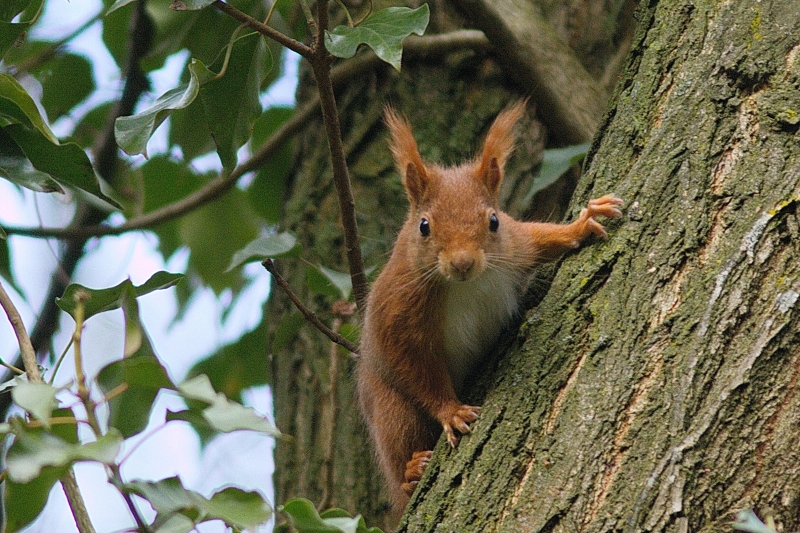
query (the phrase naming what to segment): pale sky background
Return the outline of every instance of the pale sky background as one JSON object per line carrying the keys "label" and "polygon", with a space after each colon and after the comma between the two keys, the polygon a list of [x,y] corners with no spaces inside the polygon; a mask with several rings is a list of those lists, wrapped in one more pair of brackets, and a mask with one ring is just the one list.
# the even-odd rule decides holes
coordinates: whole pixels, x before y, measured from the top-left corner
{"label": "pale sky background", "polygon": [[[185,407],[176,396],[161,392],[143,442],[126,459],[122,467],[123,478],[157,480],[178,474],[185,486],[207,496],[229,484],[248,490],[258,490],[274,505],[271,479],[273,439],[253,432],[236,432],[218,437],[201,451],[196,433],[184,423],[173,422],[152,434],[151,430],[161,424],[166,408],[176,410]],[[260,265],[250,265],[244,270],[250,281],[223,324],[221,313],[230,296],[223,294],[219,301],[210,289],[198,291],[181,321],[172,322],[177,310],[174,289],[157,291],[139,299],[141,317],[155,348],[173,380],[180,383],[193,363],[260,323],[262,304],[269,292],[269,277]],[[150,233],[139,232],[92,241],[72,280],[94,288],[110,287],[129,277],[138,286],[159,270],[185,272],[189,252],[179,250],[165,265],[157,249],[157,239]],[[25,296],[24,300],[4,281],[28,328],[32,329],[57,260],[58,242],[10,236],[13,272]],[[0,223],[11,225],[64,225],[71,217],[73,207],[57,196],[18,191],[8,182],[0,178]],[[102,467],[80,463],[75,470],[90,514],[98,533],[124,530],[134,523],[118,492],[108,485]],[[101,28],[98,22],[68,46],[71,51],[89,56],[96,66],[95,79],[98,89],[76,112],[52,125],[57,134],[65,135],[85,111],[100,102],[117,98],[121,83],[119,72],[104,47],[97,47]],[[85,324],[83,348],[89,377],[121,354],[124,328],[121,310],[98,314]],[[102,8],[99,0],[47,0],[43,22],[30,38],[56,39],[68,34]],[[56,484],[43,514],[24,531],[48,533],[77,531],[60,485]],[[293,105],[297,76],[297,56],[287,57],[284,75],[261,101],[265,105]],[[177,77],[186,57],[185,52],[170,59],[162,70],[151,75],[153,91],[143,106],[177,84]],[[18,350],[11,327],[3,314],[0,323],[0,357],[11,363]],[[245,402],[263,414],[272,414],[271,396],[266,386],[248,391]],[[62,314],[62,330],[54,339],[58,352],[67,344],[74,323],[68,315]],[[165,151],[168,123],[163,124],[147,148],[151,154]],[[54,385],[66,385],[74,375],[71,356],[65,359]],[[203,169],[219,165],[215,153],[192,164]],[[225,531],[220,522],[199,529],[203,532]],[[150,518],[154,512],[140,499],[140,509]],[[128,441],[120,457],[124,457],[135,443]],[[130,441],[143,440],[140,435]]]}

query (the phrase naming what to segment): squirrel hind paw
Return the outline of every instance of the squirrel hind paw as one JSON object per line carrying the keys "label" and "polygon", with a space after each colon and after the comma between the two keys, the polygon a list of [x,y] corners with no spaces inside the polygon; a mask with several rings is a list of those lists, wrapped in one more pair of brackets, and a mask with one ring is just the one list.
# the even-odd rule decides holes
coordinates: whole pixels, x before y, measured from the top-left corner
{"label": "squirrel hind paw", "polygon": [[432,454],[431,450],[419,451],[413,453],[412,457],[406,464],[404,475],[404,481],[401,485],[402,490],[409,496],[412,494],[422,477],[430,461]]}

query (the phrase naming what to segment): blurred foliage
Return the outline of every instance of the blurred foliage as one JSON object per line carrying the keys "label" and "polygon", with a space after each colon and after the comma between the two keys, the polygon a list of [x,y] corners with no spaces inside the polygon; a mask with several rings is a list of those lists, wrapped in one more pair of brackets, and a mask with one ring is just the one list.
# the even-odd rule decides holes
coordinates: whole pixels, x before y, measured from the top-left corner
{"label": "blurred foliage", "polygon": [[[59,40],[47,41],[37,33],[46,0],[5,0],[0,3],[0,175],[20,191],[56,194],[65,202],[88,205],[102,215],[115,214],[106,224],[158,215],[190,203],[179,215],[146,226],[157,238],[165,262],[178,252],[189,252],[185,274],[157,272],[137,287],[129,279],[107,289],[71,284],[55,303],[73,318],[77,332],[98,313],[123,312],[124,340],[121,352],[87,385],[81,371],[64,391],[17,376],[0,386],[12,390],[13,400],[26,413],[0,425],[0,433],[9,435],[4,484],[6,531],[19,531],[40,513],[54,484],[77,460],[108,464],[109,481],[125,496],[145,497],[158,513],[150,527],[166,531],[189,531],[206,520],[220,520],[235,530],[254,528],[271,517],[272,509],[261,495],[229,487],[207,498],[184,488],[177,477],[151,482],[120,480],[117,460],[123,440],[141,434],[152,419],[153,404],[163,391],[180,396],[188,408],[167,414],[162,423],[189,421],[203,438],[223,432],[247,430],[279,436],[272,422],[239,403],[244,390],[269,383],[268,351],[289,342],[303,324],[300,313],[287,313],[272,340],[264,321],[195,364],[181,385],[170,377],[139,316],[139,296],[174,287],[181,315],[197,289],[208,288],[229,308],[248,284],[239,266],[269,256],[293,257],[301,253],[292,234],[278,232],[285,182],[293,163],[293,142],[283,139],[268,158],[244,172],[238,167],[296,116],[293,107],[262,108],[263,97],[282,73],[284,55],[281,47],[210,6],[213,0],[102,0],[102,9]],[[340,56],[350,55],[363,43],[398,69],[404,36],[423,33],[429,19],[427,4],[417,9],[394,8],[373,13],[358,25],[338,28],[329,34],[331,50]],[[298,531],[369,531],[362,520],[335,509],[319,514],[308,501],[294,500],[283,507],[283,513]],[[350,276],[317,264],[308,270],[311,291],[335,300],[351,298]],[[271,27],[299,41],[306,37],[306,22],[297,2],[282,2],[268,20]],[[160,79],[171,76],[171,88],[160,95],[146,90],[141,100],[131,85],[152,86],[154,71],[180,63],[178,71],[159,72]],[[0,226],[0,276],[17,289],[5,230]],[[265,1],[234,0],[230,4],[258,20],[266,20]],[[91,29],[98,36],[91,58],[75,51],[71,41]],[[86,389],[103,393],[102,423],[98,423]],[[118,79],[97,79],[103,57],[111,57]],[[77,424],[90,426],[94,437],[78,439]],[[160,128],[167,128],[164,147],[150,139]],[[76,363],[80,368],[79,335],[74,335]],[[132,115],[115,117],[124,102]],[[84,409],[65,408],[82,402]],[[202,193],[206,201],[191,203]]]}

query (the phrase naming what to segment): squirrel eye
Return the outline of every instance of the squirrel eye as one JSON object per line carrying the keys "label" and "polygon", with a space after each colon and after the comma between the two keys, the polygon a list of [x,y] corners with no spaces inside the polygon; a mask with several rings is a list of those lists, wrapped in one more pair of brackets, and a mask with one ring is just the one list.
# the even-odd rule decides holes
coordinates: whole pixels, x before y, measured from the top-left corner
{"label": "squirrel eye", "polygon": [[496,214],[493,213],[490,217],[490,219],[489,228],[491,232],[495,232],[498,230],[499,226],[499,220]]}
{"label": "squirrel eye", "polygon": [[428,237],[430,234],[430,227],[428,219],[422,218],[419,226],[420,232],[423,237]]}

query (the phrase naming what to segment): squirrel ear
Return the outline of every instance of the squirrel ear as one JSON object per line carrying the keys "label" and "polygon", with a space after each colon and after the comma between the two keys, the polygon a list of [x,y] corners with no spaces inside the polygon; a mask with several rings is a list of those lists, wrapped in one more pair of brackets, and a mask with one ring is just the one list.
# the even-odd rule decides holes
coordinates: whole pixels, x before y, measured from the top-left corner
{"label": "squirrel ear", "polygon": [[398,169],[401,174],[404,185],[413,204],[419,205],[422,201],[426,191],[428,179],[424,164],[418,151],[417,144],[413,136],[410,126],[407,121],[399,116],[390,106],[385,109],[385,121],[389,129],[391,137],[390,146]]}
{"label": "squirrel ear", "polygon": [[497,195],[506,162],[513,150],[515,139],[514,126],[525,111],[526,100],[520,100],[500,113],[490,128],[485,141],[483,150],[477,165],[477,178],[484,182],[491,195]]}

